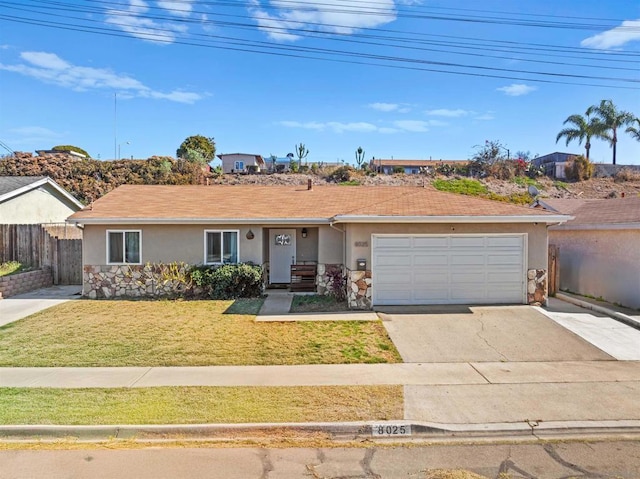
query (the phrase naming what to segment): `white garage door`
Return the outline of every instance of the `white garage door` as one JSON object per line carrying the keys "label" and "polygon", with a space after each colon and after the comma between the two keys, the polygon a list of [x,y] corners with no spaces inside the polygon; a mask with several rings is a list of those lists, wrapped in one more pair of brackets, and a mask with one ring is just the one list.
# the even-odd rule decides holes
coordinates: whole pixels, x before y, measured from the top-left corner
{"label": "white garage door", "polygon": [[525,235],[515,234],[511,235],[373,235],[372,244],[373,305],[440,304],[523,303],[525,298]]}

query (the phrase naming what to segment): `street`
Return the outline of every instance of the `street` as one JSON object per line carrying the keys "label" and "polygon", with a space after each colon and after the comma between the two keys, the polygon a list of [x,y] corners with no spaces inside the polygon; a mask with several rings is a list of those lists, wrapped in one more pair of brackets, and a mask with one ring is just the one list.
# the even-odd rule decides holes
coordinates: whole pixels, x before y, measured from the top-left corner
{"label": "street", "polygon": [[[359,479],[428,478],[430,469],[463,469],[490,478],[510,479],[523,478],[530,479],[591,478],[640,479],[640,441],[623,439],[616,441],[589,442],[577,440],[558,442],[540,442],[533,444],[475,444],[429,445],[407,444],[401,447],[297,448],[252,448],[197,447],[179,448],[159,446],[142,449],[100,449],[64,450],[0,450],[0,479],[46,478],[53,479],[90,478],[94,479],[128,477],[142,479],[152,478],[229,479],[292,479],[296,478]],[[463,476],[450,475],[445,477],[455,479]]]}

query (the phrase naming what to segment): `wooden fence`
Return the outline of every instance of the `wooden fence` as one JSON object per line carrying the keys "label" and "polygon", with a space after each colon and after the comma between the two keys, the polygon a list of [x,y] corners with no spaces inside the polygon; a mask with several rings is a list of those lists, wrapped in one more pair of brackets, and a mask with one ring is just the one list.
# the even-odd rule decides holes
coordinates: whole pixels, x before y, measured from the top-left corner
{"label": "wooden fence", "polygon": [[28,267],[35,268],[50,267],[53,275],[53,284],[82,284],[82,231],[73,225],[0,225],[0,263],[10,261],[17,261]]}
{"label": "wooden fence", "polygon": [[548,250],[548,296],[554,296],[558,291],[560,286],[559,255],[559,248],[555,245],[549,245]]}

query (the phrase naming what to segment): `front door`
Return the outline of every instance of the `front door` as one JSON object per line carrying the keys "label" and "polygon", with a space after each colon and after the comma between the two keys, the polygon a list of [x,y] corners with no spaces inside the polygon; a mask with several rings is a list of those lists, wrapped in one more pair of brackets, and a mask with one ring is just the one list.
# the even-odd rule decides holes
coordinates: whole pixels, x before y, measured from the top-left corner
{"label": "front door", "polygon": [[269,236],[269,260],[270,276],[269,281],[271,284],[280,283],[290,283],[290,266],[296,262],[296,229],[271,229]]}

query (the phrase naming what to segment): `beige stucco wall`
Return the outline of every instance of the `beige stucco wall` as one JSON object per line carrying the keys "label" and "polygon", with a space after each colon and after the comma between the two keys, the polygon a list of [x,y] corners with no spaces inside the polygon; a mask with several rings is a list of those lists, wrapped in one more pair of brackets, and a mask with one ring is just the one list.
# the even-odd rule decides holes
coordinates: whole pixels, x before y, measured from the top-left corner
{"label": "beige stucco wall", "polygon": [[640,308],[640,230],[585,230],[565,231],[552,229],[549,233],[549,243],[559,247],[560,269],[560,289],[596,297],[634,308]]}
{"label": "beige stucco wall", "polygon": [[[244,262],[262,263],[262,228],[257,225],[243,226],[233,225],[123,225],[114,226],[92,225],[85,225],[83,244],[83,265],[106,265],[106,230],[142,230],[142,263],[151,263],[180,261],[192,264],[202,264],[204,260],[204,230],[239,230],[240,234],[239,257]],[[255,238],[248,241],[246,234],[250,228]]]}
{"label": "beige stucco wall", "polygon": [[[343,233],[327,225],[319,226],[319,240],[318,263],[323,264],[343,264],[344,260],[344,256],[343,252],[344,244]],[[344,225],[336,227],[340,229],[344,228]]]}
{"label": "beige stucco wall", "polygon": [[60,195],[56,190],[49,185],[42,185],[41,187],[27,192],[23,194],[0,203],[0,224],[28,224],[51,223],[64,223],[69,216],[79,209],[78,207],[68,200]]}
{"label": "beige stucco wall", "polygon": [[[547,269],[547,229],[545,224],[414,224],[351,224],[347,226],[346,231],[347,250],[346,255],[346,266],[351,269],[356,269],[356,259],[363,258],[367,260],[367,267],[371,269],[371,234],[480,234],[503,233],[527,233],[528,243],[527,269]],[[366,243],[367,246],[355,246],[356,242],[361,243]]]}

